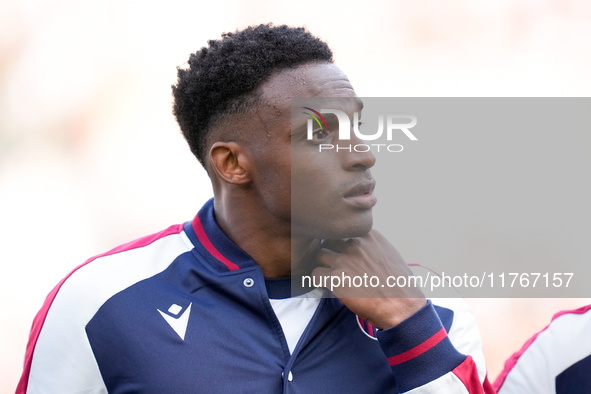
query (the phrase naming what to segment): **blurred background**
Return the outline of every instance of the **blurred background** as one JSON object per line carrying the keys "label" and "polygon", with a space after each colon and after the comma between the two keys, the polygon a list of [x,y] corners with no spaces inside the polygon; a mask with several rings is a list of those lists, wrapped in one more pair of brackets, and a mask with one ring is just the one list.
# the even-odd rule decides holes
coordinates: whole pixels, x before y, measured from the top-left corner
{"label": "blurred background", "polygon": [[[0,394],[13,393],[19,378],[31,321],[50,290],[74,267],[90,257],[127,241],[191,219],[202,204],[213,195],[207,176],[190,153],[172,116],[170,85],[176,81],[176,66],[184,64],[190,54],[224,32],[260,23],[303,25],[332,46],[337,64],[348,75],[360,96],[589,96],[591,92],[591,3],[584,0],[450,0],[444,3],[426,0],[404,1],[227,1],[210,2],[180,1],[156,2],[144,1],[0,0],[0,308]],[[491,381],[498,375],[505,359],[548,323],[553,313],[591,303],[590,299],[469,299],[480,327]]]}

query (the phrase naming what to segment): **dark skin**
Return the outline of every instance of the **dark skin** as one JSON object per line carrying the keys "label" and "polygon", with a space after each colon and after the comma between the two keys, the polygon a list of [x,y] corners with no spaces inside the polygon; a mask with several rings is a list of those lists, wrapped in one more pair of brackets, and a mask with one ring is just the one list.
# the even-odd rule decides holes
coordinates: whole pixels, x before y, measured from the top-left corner
{"label": "dark skin", "polygon": [[[352,120],[352,113],[360,110],[360,103],[347,77],[334,64],[317,62],[275,72],[259,88],[265,103],[259,107],[254,115],[233,117],[216,126],[210,135],[211,146],[207,166],[214,189],[214,207],[217,223],[228,236],[257,262],[266,278],[288,277],[292,272],[292,262],[315,260],[315,275],[338,275],[342,272],[352,275],[379,269],[381,275],[408,275],[411,271],[393,246],[372,227],[371,207],[375,204],[370,168],[376,163],[372,152],[325,152],[318,154],[318,143],[338,143],[336,134],[316,134],[313,141],[306,140],[305,115],[291,117],[291,97],[338,97],[351,99],[337,102]],[[369,298],[347,298],[347,292],[333,291],[348,308],[380,329],[386,329],[399,323],[425,305],[426,301],[419,289],[398,288],[394,296],[372,293]],[[367,191],[361,197],[350,192],[360,185]],[[354,135],[349,143],[362,143]],[[295,270],[305,264],[294,264]],[[327,240],[320,246],[319,238]]]}

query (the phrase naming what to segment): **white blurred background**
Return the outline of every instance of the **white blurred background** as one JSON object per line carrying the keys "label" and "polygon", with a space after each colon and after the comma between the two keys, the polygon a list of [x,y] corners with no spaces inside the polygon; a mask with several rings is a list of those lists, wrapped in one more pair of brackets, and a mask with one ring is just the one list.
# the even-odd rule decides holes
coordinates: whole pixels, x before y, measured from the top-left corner
{"label": "white blurred background", "polygon": [[[170,85],[176,81],[176,66],[185,63],[189,55],[223,32],[261,23],[304,25],[331,45],[337,63],[348,75],[360,96],[589,96],[591,92],[591,3],[585,0],[451,0],[444,3],[435,0],[350,2],[344,1],[182,1],[152,2],[148,1],[0,0],[0,307],[0,394],[13,393],[20,375],[30,324],[48,292],[74,267],[90,257],[125,242],[192,218],[203,202],[213,195],[206,175],[188,149],[172,116]],[[591,303],[589,299],[499,300],[469,300],[481,329],[491,382],[499,374],[503,362],[530,336],[544,327],[555,312]]]}

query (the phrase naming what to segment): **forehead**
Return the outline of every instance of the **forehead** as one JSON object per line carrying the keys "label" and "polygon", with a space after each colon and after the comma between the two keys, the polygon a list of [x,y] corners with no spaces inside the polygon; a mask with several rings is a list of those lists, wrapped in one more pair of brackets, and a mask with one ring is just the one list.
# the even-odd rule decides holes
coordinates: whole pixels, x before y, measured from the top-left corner
{"label": "forehead", "polygon": [[337,67],[333,64],[329,63],[307,63],[294,68],[283,69],[275,73],[261,86],[262,94],[267,101],[284,108],[290,108],[291,98],[296,97],[357,97],[353,88],[346,75]]}

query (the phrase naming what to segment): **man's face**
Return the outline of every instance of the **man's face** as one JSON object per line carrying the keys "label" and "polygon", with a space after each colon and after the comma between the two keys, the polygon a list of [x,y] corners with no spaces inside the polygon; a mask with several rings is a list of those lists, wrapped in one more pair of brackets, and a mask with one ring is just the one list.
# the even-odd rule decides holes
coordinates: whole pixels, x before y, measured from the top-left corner
{"label": "man's face", "polygon": [[263,96],[268,104],[262,106],[257,113],[263,128],[251,146],[256,167],[256,186],[270,214],[291,220],[292,237],[329,239],[362,236],[372,228],[371,209],[376,202],[373,192],[374,182],[369,170],[375,164],[375,158],[371,152],[357,152],[345,150],[324,150],[319,153],[319,143],[346,146],[363,143],[351,132],[351,140],[339,141],[337,116],[325,115],[330,133],[315,127],[313,140],[307,139],[307,122],[310,117],[301,109],[292,113],[291,97],[314,97],[313,102],[321,102],[324,109],[337,109],[345,112],[353,121],[353,112],[361,112],[361,105],[352,86],[342,71],[332,64],[322,63],[309,63],[296,68],[283,70],[274,74],[261,87]]}

